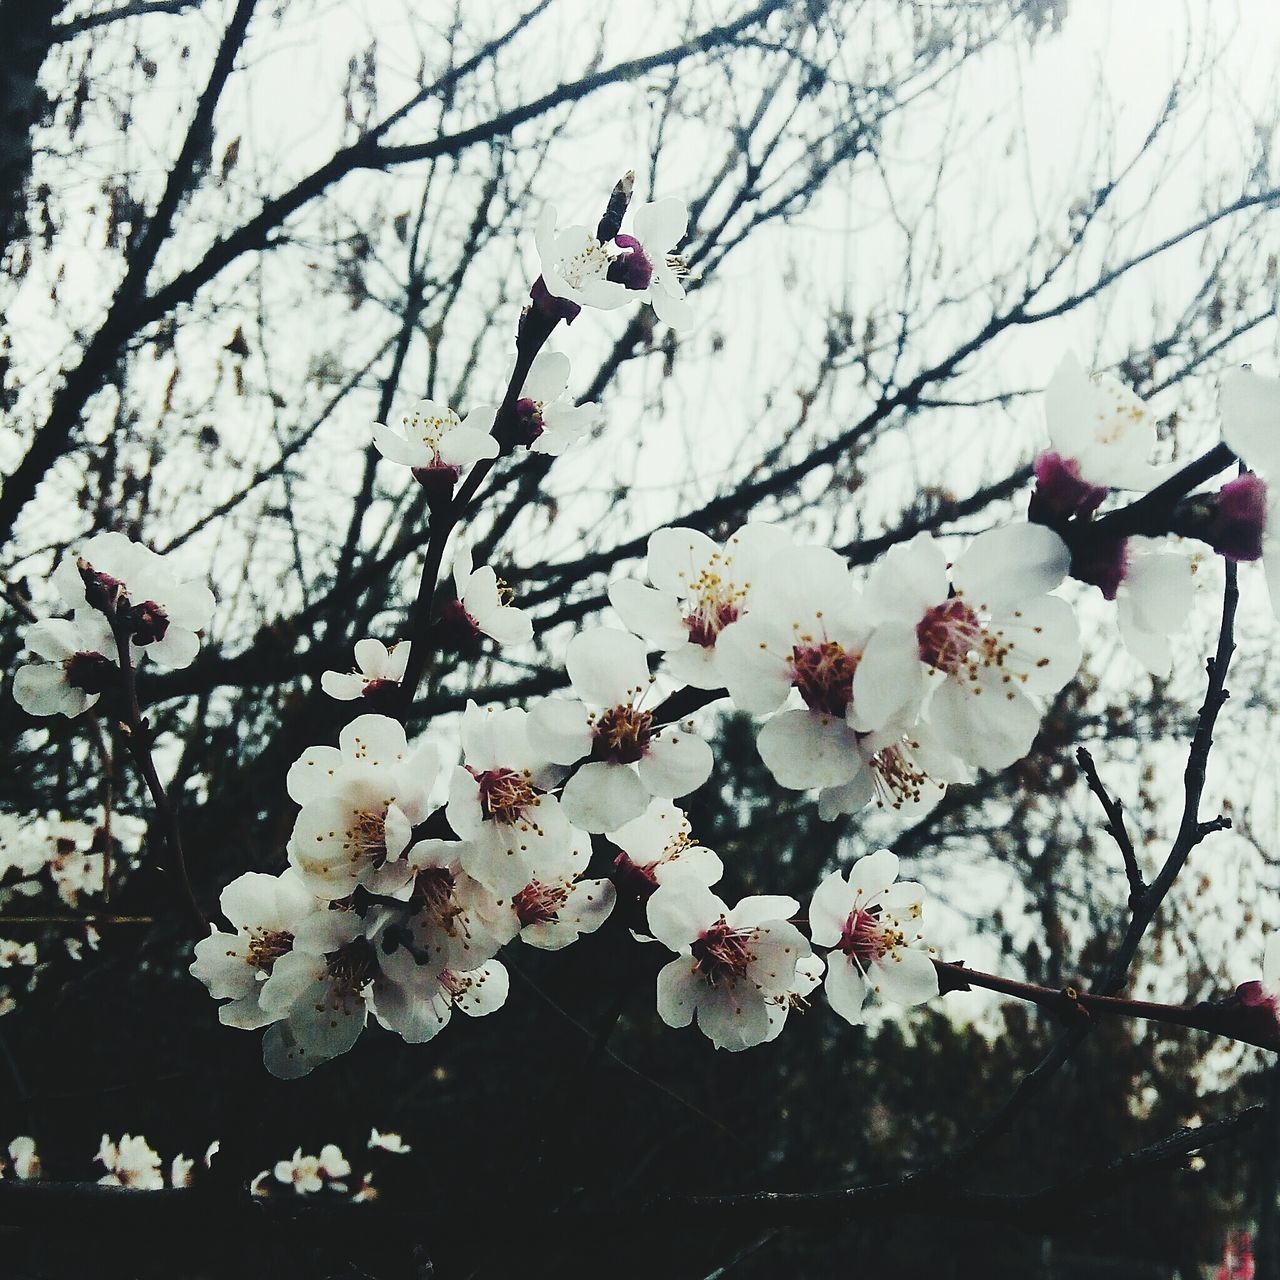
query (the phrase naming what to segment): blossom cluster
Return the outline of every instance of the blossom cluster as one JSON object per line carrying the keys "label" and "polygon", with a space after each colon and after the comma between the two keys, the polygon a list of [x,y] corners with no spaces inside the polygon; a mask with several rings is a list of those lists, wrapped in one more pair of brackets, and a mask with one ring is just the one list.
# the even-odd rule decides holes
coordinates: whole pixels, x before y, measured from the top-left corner
{"label": "blossom cluster", "polygon": [[[263,1061],[274,1075],[293,1079],[352,1048],[370,1020],[412,1044],[434,1039],[454,1015],[485,1016],[505,1004],[511,947],[562,950],[617,915],[633,934],[673,952],[656,977],[657,1013],[671,1027],[697,1026],[718,1047],[735,1051],[772,1041],[821,984],[836,1015],[859,1024],[871,994],[905,1008],[939,993],[938,969],[921,931],[922,888],[898,881],[898,858],[883,848],[823,877],[803,914],[797,897],[759,893],[730,906],[713,891],[725,872],[719,856],[696,841],[680,801],[712,779],[716,761],[694,714],[722,698],[758,723],[757,752],[780,788],[813,794],[825,820],[877,805],[912,812],[979,770],[1003,770],[1029,753],[1050,705],[1081,663],[1079,624],[1065,585],[1074,578],[1116,603],[1120,635],[1152,672],[1167,671],[1198,559],[1164,540],[1187,536],[1232,559],[1256,559],[1276,544],[1265,480],[1249,474],[1212,493],[1178,494],[1146,525],[1116,527],[1107,508],[1116,493],[1159,493],[1175,468],[1156,464],[1156,419],[1133,392],[1066,359],[1045,393],[1049,448],[1037,457],[1027,515],[962,541],[919,531],[863,569],[829,546],[803,544],[779,526],[752,521],[718,542],[697,528],[661,528],[649,538],[643,576],[613,581],[608,598],[620,625],[582,628],[562,649],[568,695],[531,700],[525,707],[466,707],[455,739],[434,725],[412,742],[403,724],[425,647],[469,655],[485,644],[528,645],[536,623],[455,528],[486,469],[516,447],[558,456],[601,421],[597,407],[571,402],[569,359],[542,344],[557,324],[640,300],[673,327],[692,319],[676,248],[687,232],[688,210],[669,198],[588,227],[561,228],[547,209],[535,232],[541,267],[518,337],[516,371],[503,399],[466,412],[426,399],[371,432],[377,454],[424,490],[438,567],[452,538],[452,597],[420,596],[435,607],[404,639],[360,639],[350,671],[325,671],[319,689],[356,712],[332,744],[312,745],[290,767],[285,785],[298,809],[279,872],[249,871],[223,889],[225,923],[197,943],[191,971],[218,1001],[224,1025],[264,1032]],[[122,534],[102,534],[56,570],[54,582],[74,616],[28,627],[26,642],[40,660],[19,670],[14,695],[33,714],[84,712],[141,656],[172,667],[192,661],[214,599]],[[1280,470],[1279,383],[1243,372],[1224,379],[1222,404],[1227,444],[1265,475]],[[302,1192],[349,1189],[350,1166],[335,1146],[262,1172],[254,1189],[276,1182]],[[102,1148],[108,1170],[152,1168],[129,1138]]]}

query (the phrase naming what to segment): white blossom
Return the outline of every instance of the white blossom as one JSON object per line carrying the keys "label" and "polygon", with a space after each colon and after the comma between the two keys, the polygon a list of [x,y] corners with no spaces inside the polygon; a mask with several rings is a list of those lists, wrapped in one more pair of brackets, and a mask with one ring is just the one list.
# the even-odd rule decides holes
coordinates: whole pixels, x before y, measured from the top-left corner
{"label": "white blossom", "polygon": [[921,706],[940,747],[965,762],[984,769],[1002,769],[1026,754],[1039,727],[1043,702],[1076,673],[1080,658],[1078,627],[1068,602],[1047,594],[1063,580],[1069,564],[1068,549],[1056,533],[1039,525],[1023,524],[992,529],[974,539],[949,572],[945,553],[928,533],[889,550],[871,573],[865,595],[881,621],[866,647],[852,684],[858,728],[873,729],[897,718],[910,721]]}
{"label": "white blossom", "polygon": [[287,781],[289,796],[301,805],[289,844],[290,858],[315,894],[334,899],[348,895],[358,883],[376,892],[393,894],[405,889],[414,872],[403,856],[410,843],[414,827],[430,813],[430,794],[437,770],[436,751],[427,745],[411,753],[401,723],[387,716],[368,714],[353,719],[341,732],[338,747],[318,746],[308,749],[290,769]]}
{"label": "white blossom", "polygon": [[[75,554],[64,557],[50,579],[70,607],[78,613],[91,603],[77,560],[86,562],[98,588],[112,596],[118,618],[130,636],[134,654],[142,653],[168,669],[187,667],[199,652],[199,634],[211,619],[216,601],[207,587],[195,580],[181,580],[161,555],[119,533],[109,532],[93,536]],[[115,655],[114,643],[109,654]]]}
{"label": "white blossom", "polygon": [[291,868],[276,876],[249,871],[227,885],[220,897],[221,910],[235,928],[230,934],[211,927],[210,935],[198,942],[189,972],[204,984],[213,998],[230,1000],[219,1008],[219,1019],[226,1025],[249,1030],[267,1025],[274,1017],[262,1010],[259,997],[278,960],[292,949],[295,930],[316,907],[316,900],[299,873]]}
{"label": "white blossom", "polygon": [[632,215],[632,232],[616,235],[613,245],[623,253],[614,257],[608,273],[609,279],[622,281],[629,291],[641,301],[649,303],[660,320],[676,329],[688,328],[693,318],[681,279],[686,269],[683,260],[672,252],[687,234],[688,208],[680,199],[669,197],[637,207]]}
{"label": "white blossom", "polygon": [[456,605],[450,612],[446,606],[446,616],[465,633],[483,634],[503,645],[518,645],[528,643],[533,635],[532,623],[527,614],[511,605],[512,593],[489,566],[472,569],[472,554],[468,545],[459,538],[456,545],[453,560],[453,573],[457,598]]}
{"label": "white blossom", "polygon": [[575,405],[565,394],[570,373],[569,358],[562,353],[543,348],[533,360],[515,407],[516,415],[524,441],[532,451],[554,456],[560,456],[594,426],[599,417],[599,408],[595,404]]}
{"label": "white blossom", "polygon": [[398,685],[403,680],[411,649],[411,641],[396,642],[389,647],[376,639],[368,638],[357,642],[354,647],[356,670],[349,672],[325,671],[321,677],[321,687],[326,694],[338,700],[348,701],[371,696]]}
{"label": "white blossom", "polygon": [[41,1161],[33,1138],[29,1136],[17,1136],[9,1144],[7,1150],[12,1164],[15,1177],[21,1180],[30,1180],[39,1179],[42,1175]]}
{"label": "white blossom", "polygon": [[1261,375],[1248,368],[1234,368],[1225,372],[1221,377],[1219,402],[1224,440],[1246,465],[1261,475],[1267,483],[1265,516],[1262,540],[1262,562],[1273,612],[1280,619],[1280,378]]}
{"label": "white blossom", "polygon": [[618,580],[609,587],[609,600],[629,630],[664,652],[667,667],[677,682],[698,688],[715,689],[726,683],[719,667],[718,638],[723,631],[749,611],[752,583],[767,561],[792,546],[789,536],[774,525],[749,523],[720,545],[693,528],[658,529],[648,540],[646,571],[651,587],[633,579]]}
{"label": "white blossom", "polygon": [[464,469],[483,459],[497,457],[499,445],[490,433],[496,416],[496,406],[476,406],[463,420],[449,406],[423,399],[401,416],[398,430],[386,424],[374,424],[373,442],[379,453],[388,461],[411,468],[417,478],[423,479],[427,472],[445,473],[450,480],[456,480]]}
{"label": "white blossom", "polygon": [[39,716],[58,714],[73,717],[91,708],[118,677],[118,649],[105,616],[83,607],[69,619],[49,619],[31,624],[23,630],[24,644],[40,661],[19,667],[12,681],[14,700],[29,714]]}
{"label": "white blossom", "polygon": [[[277,1162],[273,1173],[277,1181],[292,1188],[298,1194],[314,1194],[326,1189],[343,1192],[348,1188],[343,1180],[352,1172],[350,1164],[336,1145],[327,1143],[317,1156],[304,1155],[299,1147],[291,1159]],[[266,1176],[265,1172],[254,1179],[253,1194],[264,1194],[265,1190],[261,1185]]]}
{"label": "white blossom", "polygon": [[1078,478],[1091,486],[1104,489],[1148,490],[1168,475],[1169,469],[1153,466],[1150,461],[1156,445],[1156,421],[1144,402],[1130,389],[1109,374],[1089,376],[1073,355],[1065,356],[1045,390],[1045,412],[1052,451],[1076,464]]}
{"label": "white blossom", "polygon": [[789,919],[799,910],[796,900],[779,896],[746,897],[731,909],[696,879],[674,877],[658,887],[648,902],[649,932],[678,956],[660,971],[657,982],[658,1013],[670,1027],[687,1027],[696,1016],[700,1029],[717,1047],[737,1051],[763,1043],[774,1035],[773,1024],[786,1016],[790,993],[797,988],[797,963],[812,954],[808,943]]}
{"label": "white blossom", "polygon": [[856,731],[858,686],[855,678],[871,633],[867,614],[844,561],[836,553],[821,547],[800,547],[771,561],[757,578],[748,615],[725,630],[719,641],[721,671],[736,707],[755,714],[773,713],[756,740],[760,755],[780,785],[797,790],[841,786],[851,781],[861,768]]}
{"label": "white blossom", "polygon": [[837,871],[826,877],[814,894],[808,914],[813,945],[830,947],[825,988],[830,1004],[837,1014],[854,1025],[864,1022],[863,1008],[869,990],[901,1006],[918,1004],[938,994],[938,975],[917,928],[922,912],[922,889],[917,883],[895,883],[899,861],[892,852],[882,849],[855,862],[846,876]]}
{"label": "white blossom", "polygon": [[159,1156],[149,1145],[144,1137],[124,1134],[117,1143],[104,1133],[96,1159],[107,1171],[98,1181],[103,1185],[113,1185],[141,1189],[162,1189],[165,1185]]}
{"label": "white blossom", "polygon": [[371,1132],[367,1145],[369,1149],[379,1149],[395,1154],[408,1154],[412,1149],[409,1144],[405,1143],[400,1135],[391,1132],[381,1133],[374,1127]]}
{"label": "white blossom", "polygon": [[615,829],[643,812],[651,795],[674,799],[698,788],[711,773],[711,748],[686,725],[656,726],[652,711],[641,706],[651,686],[644,642],[625,632],[604,628],[582,632],[571,641],[565,658],[576,701],[557,698],[542,700],[531,709],[528,724],[530,743],[552,760],[568,765],[587,757],[563,788],[561,802],[569,822],[591,833]]}
{"label": "white blossom", "polygon": [[614,309],[630,301],[630,293],[623,284],[611,281],[607,276],[613,259],[609,251],[586,227],[575,225],[561,229],[557,228],[557,212],[553,205],[545,205],[541,213],[535,231],[535,241],[540,260],[542,282],[551,296],[569,303],[601,309]]}
{"label": "white blossom", "polygon": [[449,824],[462,842],[459,856],[463,870],[497,894],[513,894],[532,880],[550,876],[567,869],[575,836],[552,791],[562,780],[566,770],[533,749],[527,733],[527,712],[517,708],[482,710],[470,699],[462,718],[463,764],[454,770],[446,813]]}

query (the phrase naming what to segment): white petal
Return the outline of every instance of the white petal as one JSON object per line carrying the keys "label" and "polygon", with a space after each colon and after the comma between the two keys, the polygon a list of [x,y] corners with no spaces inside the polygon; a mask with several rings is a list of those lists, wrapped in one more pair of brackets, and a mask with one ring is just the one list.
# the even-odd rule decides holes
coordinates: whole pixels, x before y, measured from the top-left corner
{"label": "white petal", "polygon": [[663,1022],[673,1028],[687,1027],[692,1022],[701,988],[706,985],[695,964],[690,957],[680,956],[670,962],[660,970],[657,980],[657,1011]]}
{"label": "white petal", "polygon": [[997,612],[1004,612],[1037,595],[1047,594],[1062,582],[1070,566],[1070,553],[1060,536],[1039,524],[1015,524],[991,529],[976,537],[954,566],[952,576],[957,591],[971,606]]}
{"label": "white petal", "polygon": [[588,711],[581,702],[557,698],[547,698],[533,705],[528,711],[527,730],[528,738],[532,747],[551,761],[563,764],[572,764],[591,751],[592,733]]}
{"label": "white petal", "polygon": [[1250,369],[1234,368],[1221,375],[1220,402],[1224,440],[1251,468],[1261,471],[1270,478],[1280,479],[1280,379],[1257,374]]}
{"label": "white petal", "polygon": [[895,717],[913,721],[918,711],[925,689],[924,669],[919,656],[919,645],[914,625],[894,619],[877,628],[868,641],[854,674],[852,689],[853,702],[849,720],[858,731],[878,729]]}
{"label": "white petal", "polygon": [[563,353],[543,348],[535,358],[526,377],[521,393],[521,397],[544,403],[555,400],[565,389],[570,375],[570,360]]}
{"label": "white petal", "polygon": [[651,934],[671,950],[678,952],[686,949],[712,925],[728,913],[725,904],[704,885],[690,878],[683,878],[658,886],[647,902],[647,916]]}
{"label": "white petal", "polygon": [[817,946],[832,947],[838,943],[854,906],[855,894],[840,871],[833,871],[825,877],[813,895],[809,910],[810,931],[812,942]]}
{"label": "white petal", "polygon": [[865,1022],[863,1007],[868,989],[866,981],[852,960],[840,953],[833,952],[828,955],[828,968],[824,986],[828,1001],[836,1014],[851,1024],[860,1025]]}
{"label": "white petal", "polygon": [[855,895],[859,895],[864,899],[880,893],[892,885],[898,874],[899,861],[896,855],[887,849],[880,849],[854,862],[850,869],[848,878],[850,887]]}
{"label": "white petal", "polygon": [[670,726],[655,735],[637,766],[639,778],[651,795],[663,798],[682,797],[699,788],[710,775],[713,763],[712,751],[705,741],[695,734]]}
{"label": "white petal", "polygon": [[626,765],[597,761],[584,764],[566,784],[561,795],[561,807],[572,824],[588,832],[599,833],[614,830],[643,813],[649,799],[649,793],[635,772]]}
{"label": "white petal", "polygon": [[688,631],[677,598],[671,593],[652,589],[633,579],[623,579],[611,584],[608,594],[610,602],[628,629],[658,648],[669,648],[687,643]]}
{"label": "white petal", "polygon": [[760,756],[781,786],[797,790],[839,786],[851,780],[861,767],[856,734],[845,722],[804,710],[795,709],[779,712],[762,728],[757,741]]}
{"label": "white petal", "polygon": [[908,948],[901,948],[885,955],[872,969],[868,978],[881,996],[903,1006],[917,1005],[939,994],[938,972],[926,951]]}
{"label": "white petal", "polygon": [[645,645],[640,639],[620,630],[599,628],[579,633],[569,644],[566,654],[566,668],[575,691],[587,704],[607,708],[631,703],[636,694],[647,687],[650,681]]}
{"label": "white petal", "polygon": [[669,197],[642,205],[635,210],[633,220],[635,237],[653,257],[663,257],[683,239],[687,231],[688,210],[683,201],[673,197]]}

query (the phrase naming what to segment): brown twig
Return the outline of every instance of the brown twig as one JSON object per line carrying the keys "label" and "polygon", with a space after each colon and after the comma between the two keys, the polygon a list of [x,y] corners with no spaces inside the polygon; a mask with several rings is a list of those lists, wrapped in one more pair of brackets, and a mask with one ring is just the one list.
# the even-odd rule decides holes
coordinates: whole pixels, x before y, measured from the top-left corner
{"label": "brown twig", "polygon": [[1130,891],[1129,904],[1132,910],[1147,887],[1138,864],[1135,850],[1124,821],[1122,802],[1110,796],[1102,781],[1091,753],[1083,746],[1076,751],[1076,758],[1090,789],[1097,798],[1107,817],[1105,827],[1119,849],[1123,860]]}

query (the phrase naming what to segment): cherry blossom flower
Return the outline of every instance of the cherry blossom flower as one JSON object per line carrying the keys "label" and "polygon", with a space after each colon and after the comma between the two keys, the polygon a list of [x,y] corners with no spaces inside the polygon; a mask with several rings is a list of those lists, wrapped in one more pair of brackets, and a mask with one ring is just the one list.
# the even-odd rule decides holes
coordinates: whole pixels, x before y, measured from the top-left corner
{"label": "cherry blossom flower", "polygon": [[574,839],[572,829],[551,789],[559,785],[566,771],[534,750],[528,738],[526,712],[516,708],[482,710],[469,699],[460,728],[465,763],[454,770],[445,818],[461,840],[460,861],[466,872],[497,894],[513,894],[530,882],[565,869]]}
{"label": "cherry blossom flower", "polygon": [[351,1049],[366,1024],[368,989],[380,967],[375,945],[364,935],[364,921],[354,911],[328,910],[313,912],[296,925],[291,948],[276,958],[258,994],[261,1011],[270,1025],[263,1040],[263,1064],[277,1078],[294,1079]]}
{"label": "cherry blossom flower", "polygon": [[415,875],[400,918],[387,917],[379,927],[404,929],[419,963],[434,976],[447,969],[464,973],[479,967],[515,936],[518,924],[498,907],[495,894],[461,868],[462,842],[427,838],[416,843],[408,856]]}
{"label": "cherry blossom flower", "polygon": [[413,869],[402,857],[411,842],[413,827],[424,820],[430,811],[430,793],[437,770],[436,752],[429,745],[410,753],[402,724],[389,717],[368,713],[354,719],[340,731],[339,747],[318,746],[308,749],[290,769],[287,781],[288,794],[301,806],[289,844],[290,857],[315,895],[336,899],[348,895],[358,883],[378,893],[396,894],[412,881]]}
{"label": "cherry blossom flower", "polygon": [[584,838],[573,842],[562,856],[559,867],[541,872],[506,898],[494,902],[496,913],[508,915],[507,924],[493,923],[490,928],[502,937],[517,932],[523,942],[543,950],[560,950],[576,941],[584,933],[595,932],[611,914],[616,898],[615,886],[609,879],[581,879],[590,861],[590,847]]}
{"label": "cherry blossom flower", "polygon": [[[535,282],[534,292],[535,301],[571,324],[582,306],[608,310],[622,306],[631,299],[626,284],[608,279],[613,258],[608,249],[584,226],[557,227],[557,213],[554,206],[548,205],[543,208],[535,230],[535,242],[540,259],[542,291]],[[561,305],[539,297],[541,291]]]}
{"label": "cherry blossom flower", "polygon": [[[20,1180],[34,1180],[42,1177],[42,1167],[34,1139],[29,1136],[17,1136],[9,1144],[7,1150],[13,1166],[14,1176]],[[0,1167],[0,1175],[4,1171]]]}
{"label": "cherry blossom flower", "polygon": [[291,868],[276,876],[253,872],[243,874],[223,889],[219,906],[234,928],[230,934],[211,927],[210,935],[198,942],[189,972],[207,987],[212,998],[230,1000],[218,1009],[222,1024],[249,1030],[265,1026],[275,1018],[262,1009],[259,997],[278,960],[292,950],[295,929],[316,907],[316,900],[299,873]]}
{"label": "cherry blossom flower", "polygon": [[466,649],[483,634],[503,645],[527,644],[533,637],[532,622],[524,612],[511,605],[512,593],[489,565],[473,570],[471,549],[460,539],[455,548],[452,566],[457,599],[445,605],[442,614],[447,632],[458,648]]}
{"label": "cherry blossom flower", "polygon": [[385,978],[375,983],[373,993],[373,1011],[381,1024],[400,1035],[407,1043],[423,1043],[431,1039],[447,1025],[455,1008],[472,1017],[484,1016],[502,1007],[509,993],[509,977],[503,965],[493,959],[469,971],[442,970],[420,965],[401,947],[384,957]]}
{"label": "cherry blossom flower", "polygon": [[704,885],[690,877],[673,877],[655,891],[648,901],[649,932],[678,956],[660,971],[657,982],[658,1013],[667,1025],[678,1028],[690,1025],[696,1015],[700,1029],[719,1048],[738,1051],[770,1040],[774,1022],[785,1018],[791,992],[797,989],[797,963],[811,955],[809,944],[789,919],[799,910],[796,900],[779,896],[746,897],[731,910]]}
{"label": "cherry blossom flower", "polygon": [[462,420],[449,406],[423,399],[401,416],[398,431],[385,424],[374,424],[373,443],[380,454],[390,462],[409,467],[414,477],[426,489],[430,502],[442,502],[449,498],[463,470],[481,460],[497,457],[500,448],[491,433],[496,416],[496,406],[477,406]]}
{"label": "cherry blossom flower", "polygon": [[[719,639],[719,670],[737,707],[755,714],[775,713],[759,732],[756,746],[779,785],[796,790],[841,786],[851,781],[862,767],[855,730],[857,685],[854,679],[872,631],[845,562],[835,553],[822,547],[801,547],[771,560],[755,582],[749,615],[729,627]],[[798,705],[784,707],[789,698]]]}
{"label": "cherry blossom flower", "polygon": [[338,700],[347,701],[363,698],[375,698],[398,686],[403,679],[411,649],[411,642],[403,641],[387,646],[376,639],[369,638],[358,641],[353,648],[357,669],[351,672],[325,671],[321,677],[321,687],[326,694]]}
{"label": "cherry blossom flower", "polygon": [[1149,490],[1170,472],[1150,464],[1156,443],[1156,421],[1143,401],[1126,386],[1110,375],[1089,376],[1072,354],[1063,358],[1045,391],[1045,410],[1051,449],[1078,481],[1104,496],[1111,489]]}
{"label": "cherry blossom flower", "polygon": [[895,884],[899,863],[895,854],[883,849],[856,861],[846,876],[837,871],[826,877],[813,896],[808,917],[813,944],[830,948],[825,988],[829,1002],[837,1014],[854,1025],[864,1022],[863,1008],[869,990],[895,1003],[910,1007],[939,994],[937,971],[922,942],[917,923],[922,913],[922,891],[920,885],[908,882]]}
{"label": "cherry blossom flower", "polygon": [[[157,553],[117,532],[106,532],[88,539],[77,556],[64,556],[50,579],[70,607],[78,613],[87,606],[99,608],[95,599],[91,599],[85,577],[92,583],[95,596],[100,593],[110,600],[118,618],[129,634],[134,653],[144,654],[165,668],[186,668],[199,652],[199,632],[210,622],[216,603],[212,592],[200,582],[179,579],[171,566]],[[115,655],[114,641],[108,653]]]}
{"label": "cherry blossom flower", "polygon": [[718,882],[723,873],[723,864],[715,852],[695,842],[687,815],[670,800],[653,799],[643,814],[608,834],[607,838],[619,851],[614,860],[614,883],[632,931],[647,931],[646,903],[661,882],[674,875],[689,876],[710,887]]}
{"label": "cherry blossom flower", "polygon": [[856,721],[861,729],[873,729],[896,717],[910,720],[927,697],[926,717],[942,749],[977,767],[1000,770],[1026,754],[1038,729],[1043,699],[1055,693],[1076,672],[1081,655],[1075,614],[1064,600],[1046,594],[1062,581],[1069,563],[1068,549],[1056,533],[1038,524],[994,528],[976,537],[948,573],[945,553],[928,533],[890,549],[870,574],[866,594],[868,603],[883,620],[868,643],[852,682]]}
{"label": "cherry blossom flower", "polygon": [[688,208],[681,200],[670,197],[640,206],[633,212],[632,234],[617,234],[613,244],[625,252],[614,257],[607,271],[607,279],[622,284],[641,301],[649,303],[660,320],[676,329],[687,328],[692,322],[692,315],[680,277],[686,270],[683,260],[672,252],[685,236],[688,222]]}
{"label": "cherry blossom flower", "polygon": [[697,789],[711,773],[711,748],[686,725],[656,726],[652,712],[640,706],[652,683],[643,642],[626,632],[601,628],[580,633],[569,644],[565,662],[574,691],[582,701],[549,698],[532,707],[527,727],[532,745],[556,763],[570,764],[589,756],[564,786],[560,802],[571,823],[593,833],[616,829],[642,813],[652,795],[675,799]]}
{"label": "cherry blossom flower", "polygon": [[723,631],[748,611],[751,583],[765,562],[792,545],[789,536],[775,525],[751,524],[740,529],[721,546],[694,529],[670,528],[657,530],[649,539],[646,572],[652,588],[630,578],[617,581],[608,589],[611,603],[629,629],[664,652],[668,668],[676,681],[698,688],[714,689],[723,685],[717,641]]}
{"label": "cherry blossom flower", "polygon": [[379,1149],[394,1154],[407,1154],[412,1150],[411,1146],[403,1141],[402,1137],[395,1133],[381,1133],[374,1127],[371,1132],[367,1145],[369,1149]]}
{"label": "cherry blossom flower", "polygon": [[105,1167],[106,1173],[98,1179],[100,1184],[128,1187],[136,1189],[162,1189],[165,1185],[160,1158],[143,1137],[124,1134],[117,1144],[104,1133],[96,1159]]}
{"label": "cherry blossom flower", "polygon": [[119,678],[117,647],[106,618],[92,610],[83,607],[70,619],[48,619],[29,625],[23,632],[24,644],[40,661],[22,666],[15,672],[12,686],[15,700],[29,715],[43,716],[58,714],[74,717],[95,705],[103,692],[114,686]]}
{"label": "cherry blossom flower", "polygon": [[19,966],[24,967],[34,967],[38,960],[36,944],[32,940],[21,944],[15,940],[0,938],[0,969]]}
{"label": "cherry blossom flower", "polygon": [[347,1185],[342,1180],[351,1174],[351,1166],[336,1144],[325,1144],[318,1156],[305,1156],[299,1147],[291,1159],[277,1162],[273,1174],[278,1182],[292,1187],[296,1194],[315,1194],[327,1188],[339,1192],[347,1191]]}
{"label": "cherry blossom flower", "polygon": [[532,451],[554,456],[561,455],[587,432],[598,421],[599,409],[595,404],[575,405],[565,395],[570,373],[570,364],[567,355],[543,348],[533,361],[515,406],[521,441]]}

